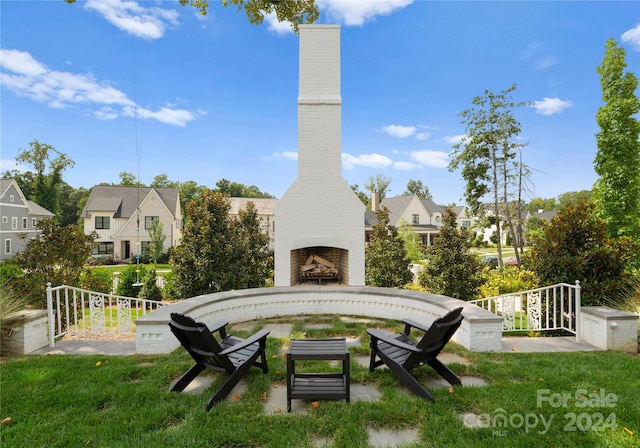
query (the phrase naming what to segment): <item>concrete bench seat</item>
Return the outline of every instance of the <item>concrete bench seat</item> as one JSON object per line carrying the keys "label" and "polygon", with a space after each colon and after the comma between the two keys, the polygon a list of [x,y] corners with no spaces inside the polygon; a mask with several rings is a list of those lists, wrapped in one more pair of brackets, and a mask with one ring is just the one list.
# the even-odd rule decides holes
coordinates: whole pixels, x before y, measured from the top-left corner
{"label": "concrete bench seat", "polygon": [[237,323],[257,319],[300,315],[331,314],[361,316],[398,320],[409,317],[426,325],[449,311],[462,305],[464,320],[452,340],[472,351],[502,351],[502,318],[475,305],[453,298],[429,293],[399,289],[352,286],[317,285],[299,285],[290,287],[257,288],[208,294],[187,299],[162,308],[136,320],[136,352],[142,354],[170,353],[180,345],[169,329],[170,314],[174,312],[188,315],[195,320],[210,324],[222,320]]}

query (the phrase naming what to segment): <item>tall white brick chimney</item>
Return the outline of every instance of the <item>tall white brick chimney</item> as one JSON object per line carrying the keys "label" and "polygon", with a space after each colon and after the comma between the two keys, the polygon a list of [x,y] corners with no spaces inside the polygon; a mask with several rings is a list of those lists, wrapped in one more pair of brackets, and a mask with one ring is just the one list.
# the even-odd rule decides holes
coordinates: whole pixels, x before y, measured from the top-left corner
{"label": "tall white brick chimney", "polygon": [[339,282],[344,285],[364,286],[364,217],[365,207],[342,177],[341,168],[341,108],[340,79],[340,25],[300,25],[299,31],[298,162],[298,177],[275,207],[275,286],[292,286],[301,282],[300,269],[310,255],[318,255],[336,265],[339,271]]}

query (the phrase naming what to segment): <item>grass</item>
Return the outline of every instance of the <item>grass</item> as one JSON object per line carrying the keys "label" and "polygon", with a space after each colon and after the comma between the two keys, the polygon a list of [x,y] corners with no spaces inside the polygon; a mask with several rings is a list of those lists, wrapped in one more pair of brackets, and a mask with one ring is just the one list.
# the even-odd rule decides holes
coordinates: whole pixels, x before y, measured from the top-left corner
{"label": "grass", "polygon": [[[103,270],[107,271],[111,273],[119,273],[123,271],[131,265],[128,264],[120,264],[116,265],[102,265],[92,266],[89,268],[99,268]],[[142,264],[139,266],[143,267],[148,271],[154,269],[158,272],[162,272],[171,271],[172,268],[170,264]]]}
{"label": "grass", "polygon": [[[336,316],[314,316],[309,318],[286,320],[294,325],[291,337],[323,337],[334,336],[359,337],[362,345],[352,348],[351,380],[376,386],[383,395],[377,402],[342,402],[322,401],[304,413],[264,414],[263,397],[274,385],[285,387],[286,361],[283,355],[289,339],[268,338],[267,352],[270,372],[266,375],[254,367],[248,374],[248,390],[236,401],[225,401],[206,413],[203,408],[214,388],[221,384],[223,376],[217,375],[210,389],[200,395],[168,393],[169,385],[192,365],[192,361],[182,348],[168,355],[142,355],[119,357],[88,355],[24,356],[5,360],[0,364],[2,384],[0,390],[1,418],[11,419],[0,426],[0,447],[144,447],[155,446],[180,447],[313,447],[312,440],[323,439],[335,447],[367,447],[367,428],[418,428],[419,442],[404,447],[476,447],[497,446],[520,447],[637,447],[640,441],[640,358],[615,352],[549,353],[474,353],[452,343],[445,349],[469,360],[470,366],[456,363],[449,366],[459,375],[481,377],[489,384],[484,387],[456,387],[453,394],[447,388],[432,390],[436,403],[428,403],[405,392],[396,378],[386,369],[371,373],[355,359],[369,354],[365,322],[341,319]],[[505,413],[513,422],[504,428],[466,428],[459,416],[466,413],[489,414]],[[539,393],[554,400],[566,393],[566,407],[537,402]],[[421,382],[438,377],[429,367],[417,369],[416,374]],[[518,426],[518,416],[540,423],[533,427]],[[381,321],[374,325],[399,331],[397,322]],[[253,329],[233,332],[246,337],[267,322],[258,322]],[[606,407],[596,396],[614,397],[613,407]],[[552,421],[545,433],[540,416]],[[306,327],[311,323],[325,323],[329,328]],[[606,416],[614,425],[602,425]]]}

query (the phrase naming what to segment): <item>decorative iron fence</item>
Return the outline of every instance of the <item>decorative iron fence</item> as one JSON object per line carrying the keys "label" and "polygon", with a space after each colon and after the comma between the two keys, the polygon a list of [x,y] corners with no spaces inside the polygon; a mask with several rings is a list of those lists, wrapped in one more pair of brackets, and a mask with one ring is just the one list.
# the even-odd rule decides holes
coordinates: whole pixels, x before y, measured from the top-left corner
{"label": "decorative iron fence", "polygon": [[164,302],[120,296],[92,291],[65,285],[53,287],[48,282],[46,291],[49,327],[49,345],[53,347],[56,339],[69,334],[110,336],[108,335],[135,335],[135,320],[168,304]]}
{"label": "decorative iron fence", "polygon": [[580,315],[580,284],[577,280],[575,285],[563,283],[540,288],[470,301],[478,306],[503,317],[503,332],[564,330],[574,334],[579,342],[580,338],[578,327]]}

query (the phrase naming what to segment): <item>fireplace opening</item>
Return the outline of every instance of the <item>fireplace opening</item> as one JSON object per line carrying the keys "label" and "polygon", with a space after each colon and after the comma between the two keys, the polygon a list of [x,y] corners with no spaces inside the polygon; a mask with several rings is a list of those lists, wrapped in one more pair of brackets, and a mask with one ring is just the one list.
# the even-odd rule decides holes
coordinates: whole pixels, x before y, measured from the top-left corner
{"label": "fireplace opening", "polygon": [[343,249],[331,247],[318,246],[291,250],[291,286],[306,283],[314,283],[323,284],[328,283],[345,284],[349,284],[348,272],[349,262],[349,251]]}

